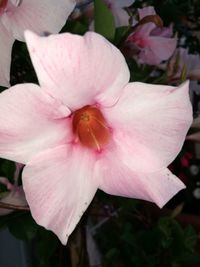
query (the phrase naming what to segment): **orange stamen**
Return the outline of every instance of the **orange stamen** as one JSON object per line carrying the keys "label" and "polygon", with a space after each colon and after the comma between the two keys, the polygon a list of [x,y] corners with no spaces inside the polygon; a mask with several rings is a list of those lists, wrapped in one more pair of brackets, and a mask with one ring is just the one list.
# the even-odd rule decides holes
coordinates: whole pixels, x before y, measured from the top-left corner
{"label": "orange stamen", "polygon": [[82,145],[87,147],[90,148],[96,149],[99,151],[108,143],[110,135],[110,130],[103,115],[99,109],[95,107],[90,106],[86,106],[74,112],[72,124],[74,133],[78,138],[78,139]]}
{"label": "orange stamen", "polygon": [[0,9],[4,9],[6,7],[8,0],[0,0]]}

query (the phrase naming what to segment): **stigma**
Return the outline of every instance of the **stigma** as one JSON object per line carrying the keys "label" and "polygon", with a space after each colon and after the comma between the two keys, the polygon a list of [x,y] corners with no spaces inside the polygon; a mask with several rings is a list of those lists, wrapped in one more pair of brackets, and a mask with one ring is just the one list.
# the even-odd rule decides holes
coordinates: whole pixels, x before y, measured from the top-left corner
{"label": "stigma", "polygon": [[80,143],[84,146],[93,149],[95,149],[100,152],[109,141],[110,137],[110,128],[109,128],[105,119],[102,113],[98,108],[91,106],[84,106],[84,107],[74,112],[72,122],[73,133]]}

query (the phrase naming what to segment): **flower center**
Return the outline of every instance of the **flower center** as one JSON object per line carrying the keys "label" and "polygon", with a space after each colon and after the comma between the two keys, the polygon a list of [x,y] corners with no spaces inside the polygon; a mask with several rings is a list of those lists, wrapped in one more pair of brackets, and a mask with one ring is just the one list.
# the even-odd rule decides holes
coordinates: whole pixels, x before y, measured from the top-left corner
{"label": "flower center", "polygon": [[0,10],[5,8],[7,5],[8,0],[0,0]]}
{"label": "flower center", "polygon": [[4,13],[6,11],[10,11],[8,10],[12,7],[16,7],[20,6],[23,0],[0,0],[0,15]]}
{"label": "flower center", "polygon": [[86,147],[96,149],[99,151],[108,143],[110,136],[110,130],[103,115],[99,109],[95,107],[90,106],[86,106],[74,112],[72,123],[73,131],[76,136],[82,145]]}

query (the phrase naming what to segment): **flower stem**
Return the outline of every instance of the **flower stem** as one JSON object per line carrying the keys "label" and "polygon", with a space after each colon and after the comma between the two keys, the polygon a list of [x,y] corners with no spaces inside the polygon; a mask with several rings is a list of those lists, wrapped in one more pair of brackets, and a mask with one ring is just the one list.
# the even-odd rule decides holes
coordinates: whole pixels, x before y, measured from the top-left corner
{"label": "flower stem", "polygon": [[28,211],[31,209],[27,206],[23,206],[10,204],[6,203],[0,202],[0,208],[13,210],[17,210]]}

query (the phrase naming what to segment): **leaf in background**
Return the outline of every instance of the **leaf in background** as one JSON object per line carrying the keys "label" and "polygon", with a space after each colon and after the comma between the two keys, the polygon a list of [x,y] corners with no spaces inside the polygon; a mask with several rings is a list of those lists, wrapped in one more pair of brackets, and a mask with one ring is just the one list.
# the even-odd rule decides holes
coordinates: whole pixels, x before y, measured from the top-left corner
{"label": "leaf in background", "polygon": [[[185,245],[185,246],[188,250],[189,251],[193,252],[194,250],[194,248],[197,242],[198,237],[197,234],[194,229],[191,225],[189,225],[184,229],[185,243],[184,241]],[[200,260],[200,256],[199,254],[199,258]]]}
{"label": "leaf in background", "polygon": [[172,210],[171,217],[174,218],[179,215],[182,211],[184,207],[184,203],[183,202],[178,205]]}
{"label": "leaf in background", "polygon": [[29,240],[33,239],[36,235],[39,227],[33,219],[30,213],[25,212],[27,213],[23,213],[19,214],[18,212],[18,216],[16,216],[14,220],[9,220],[8,223],[8,227],[10,232],[17,238],[23,240]]}
{"label": "leaf in background", "polygon": [[180,80],[182,84],[185,80],[186,82],[187,76],[187,66],[184,64],[183,68],[182,68]]}
{"label": "leaf in background", "polygon": [[79,21],[72,21],[68,20],[66,24],[63,28],[61,32],[69,32],[75,34],[83,35],[87,32],[88,28],[86,25]]}
{"label": "leaf in background", "polygon": [[126,40],[127,37],[129,32],[130,32],[130,27],[128,26],[120,26],[122,27],[118,27],[116,30],[115,34],[114,43],[116,46],[120,44],[121,42]]}
{"label": "leaf in background", "polygon": [[60,243],[58,239],[51,231],[47,231],[47,230],[41,227],[40,228],[38,231],[38,234],[36,240],[36,254],[38,258],[39,256],[40,261],[44,263],[47,263],[50,258],[54,255],[56,250],[60,245]]}
{"label": "leaf in background", "polygon": [[112,13],[106,5],[103,0],[95,0],[94,3],[94,24],[95,32],[96,32],[102,35],[109,40],[113,41],[115,34],[115,25],[114,18]]}

